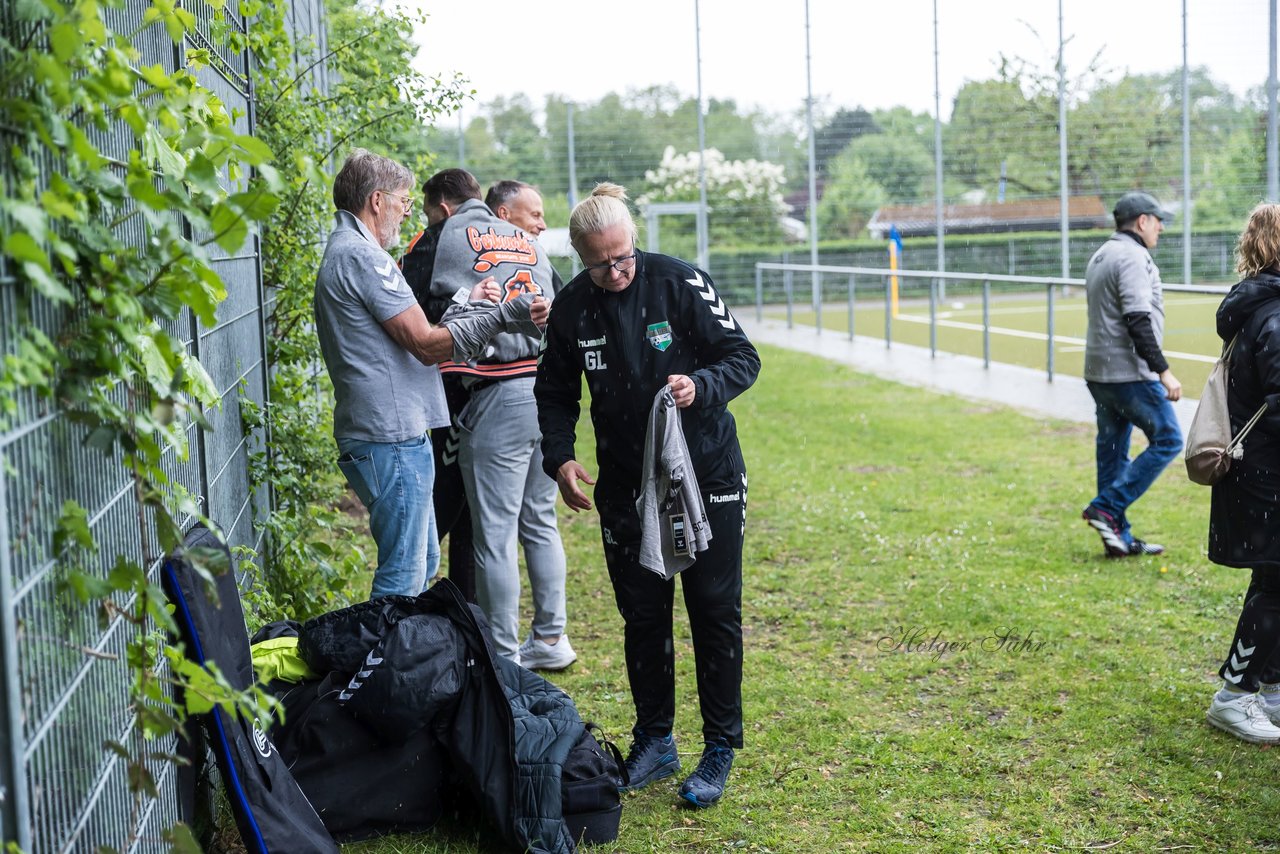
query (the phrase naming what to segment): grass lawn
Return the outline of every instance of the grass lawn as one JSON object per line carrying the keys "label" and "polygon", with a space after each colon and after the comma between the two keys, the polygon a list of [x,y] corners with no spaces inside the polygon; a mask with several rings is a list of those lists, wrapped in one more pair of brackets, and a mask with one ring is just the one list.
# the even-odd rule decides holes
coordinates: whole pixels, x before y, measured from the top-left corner
{"label": "grass lawn", "polygon": [[[809,357],[765,347],[759,384],[734,404],[751,478],[744,589],[746,740],[722,803],[698,813],[676,806],[678,775],[627,797],[616,851],[744,851],[1095,849],[1128,851],[1280,848],[1280,779],[1270,750],[1235,741],[1203,722],[1217,667],[1232,636],[1247,574],[1213,566],[1204,556],[1209,490],[1189,483],[1176,463],[1130,513],[1138,535],[1169,547],[1165,557],[1110,561],[1078,513],[1093,493],[1092,428],[1025,415],[885,382]],[[564,512],[562,529],[569,558],[570,634],[581,660],[554,680],[573,696],[584,717],[599,722],[624,750],[633,715],[623,667],[622,630],[601,556],[597,518]],[[490,851],[491,837],[457,826],[344,847],[351,853]],[[687,770],[701,750],[691,647],[682,609],[677,612],[678,740]]]}

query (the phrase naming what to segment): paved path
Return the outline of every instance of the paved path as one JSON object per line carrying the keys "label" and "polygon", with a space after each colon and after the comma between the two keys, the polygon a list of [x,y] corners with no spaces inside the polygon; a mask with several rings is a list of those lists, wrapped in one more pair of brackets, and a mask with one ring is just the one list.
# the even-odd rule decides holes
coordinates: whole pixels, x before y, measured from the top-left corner
{"label": "paved path", "polygon": [[[939,352],[932,358],[928,348],[896,343],[887,349],[882,339],[858,336],[851,342],[847,335],[825,329],[819,335],[814,327],[797,325],[788,330],[785,321],[769,319],[757,322],[753,312],[734,313],[753,342],[769,344],[822,357],[889,380],[973,399],[1000,403],[1029,413],[1085,423],[1094,423],[1094,404],[1085,384],[1080,378],[1058,374],[1049,383],[1045,371],[992,362],[990,369],[984,369],[981,358]],[[1185,397],[1174,405],[1185,436],[1197,402]]]}

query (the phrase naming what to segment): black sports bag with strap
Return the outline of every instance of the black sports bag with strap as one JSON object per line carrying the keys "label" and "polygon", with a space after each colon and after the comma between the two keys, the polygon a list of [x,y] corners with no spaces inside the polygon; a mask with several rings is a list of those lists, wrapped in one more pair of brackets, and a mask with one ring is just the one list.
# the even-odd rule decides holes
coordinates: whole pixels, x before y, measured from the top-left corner
{"label": "black sports bag with strap", "polygon": [[[199,725],[205,743],[214,755],[232,813],[248,854],[336,854],[339,850],[266,733],[255,722],[215,707],[211,712],[191,718]],[[167,558],[161,572],[164,591],[175,610],[174,615],[187,658],[203,666],[215,663],[232,687],[242,691],[254,683],[249,640],[229,550],[211,531],[198,525],[187,534],[184,550]],[[185,556],[193,549],[215,550],[225,570],[209,585]]]}
{"label": "black sports bag with strap", "polygon": [[561,779],[563,819],[576,844],[598,844],[615,840],[618,834],[622,809],[619,789],[629,783],[621,753],[614,743],[595,735],[601,728],[587,721],[578,740],[571,749],[562,767]]}

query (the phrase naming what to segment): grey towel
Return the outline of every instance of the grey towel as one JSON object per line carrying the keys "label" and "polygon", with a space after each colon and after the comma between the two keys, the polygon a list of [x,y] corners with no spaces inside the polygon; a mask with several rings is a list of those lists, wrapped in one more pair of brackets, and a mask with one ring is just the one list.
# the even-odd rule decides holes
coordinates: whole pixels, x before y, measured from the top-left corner
{"label": "grey towel", "polygon": [[655,397],[651,410],[645,444],[643,476],[639,498],[636,505],[641,527],[640,565],[668,579],[695,563],[697,553],[708,549],[712,535],[682,429],[680,416],[670,386],[664,386]]}
{"label": "grey towel", "polygon": [[516,334],[540,337],[541,331],[530,319],[530,311],[534,298],[533,294],[527,294],[497,305],[483,300],[451,306],[442,317],[441,324],[451,331],[454,341],[453,360],[459,362],[465,362],[472,359],[487,346],[494,336],[504,331]]}

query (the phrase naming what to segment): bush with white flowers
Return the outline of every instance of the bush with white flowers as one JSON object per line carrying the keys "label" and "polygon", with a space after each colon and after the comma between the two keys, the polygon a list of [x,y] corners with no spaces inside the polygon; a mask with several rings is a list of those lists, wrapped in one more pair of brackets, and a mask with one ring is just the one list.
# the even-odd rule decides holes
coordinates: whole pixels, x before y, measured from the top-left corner
{"label": "bush with white flowers", "polygon": [[[780,221],[790,211],[781,194],[785,178],[783,166],[766,161],[752,159],[729,161],[719,149],[707,148],[704,155],[710,240],[721,243],[766,243],[781,240],[783,234]],[[667,146],[658,169],[645,171],[647,191],[636,200],[641,209],[652,203],[687,201],[697,201],[699,197],[699,156],[697,151],[677,154],[673,146]],[[663,221],[661,225],[665,250],[667,234],[692,234],[694,227],[691,217],[678,223]]]}

